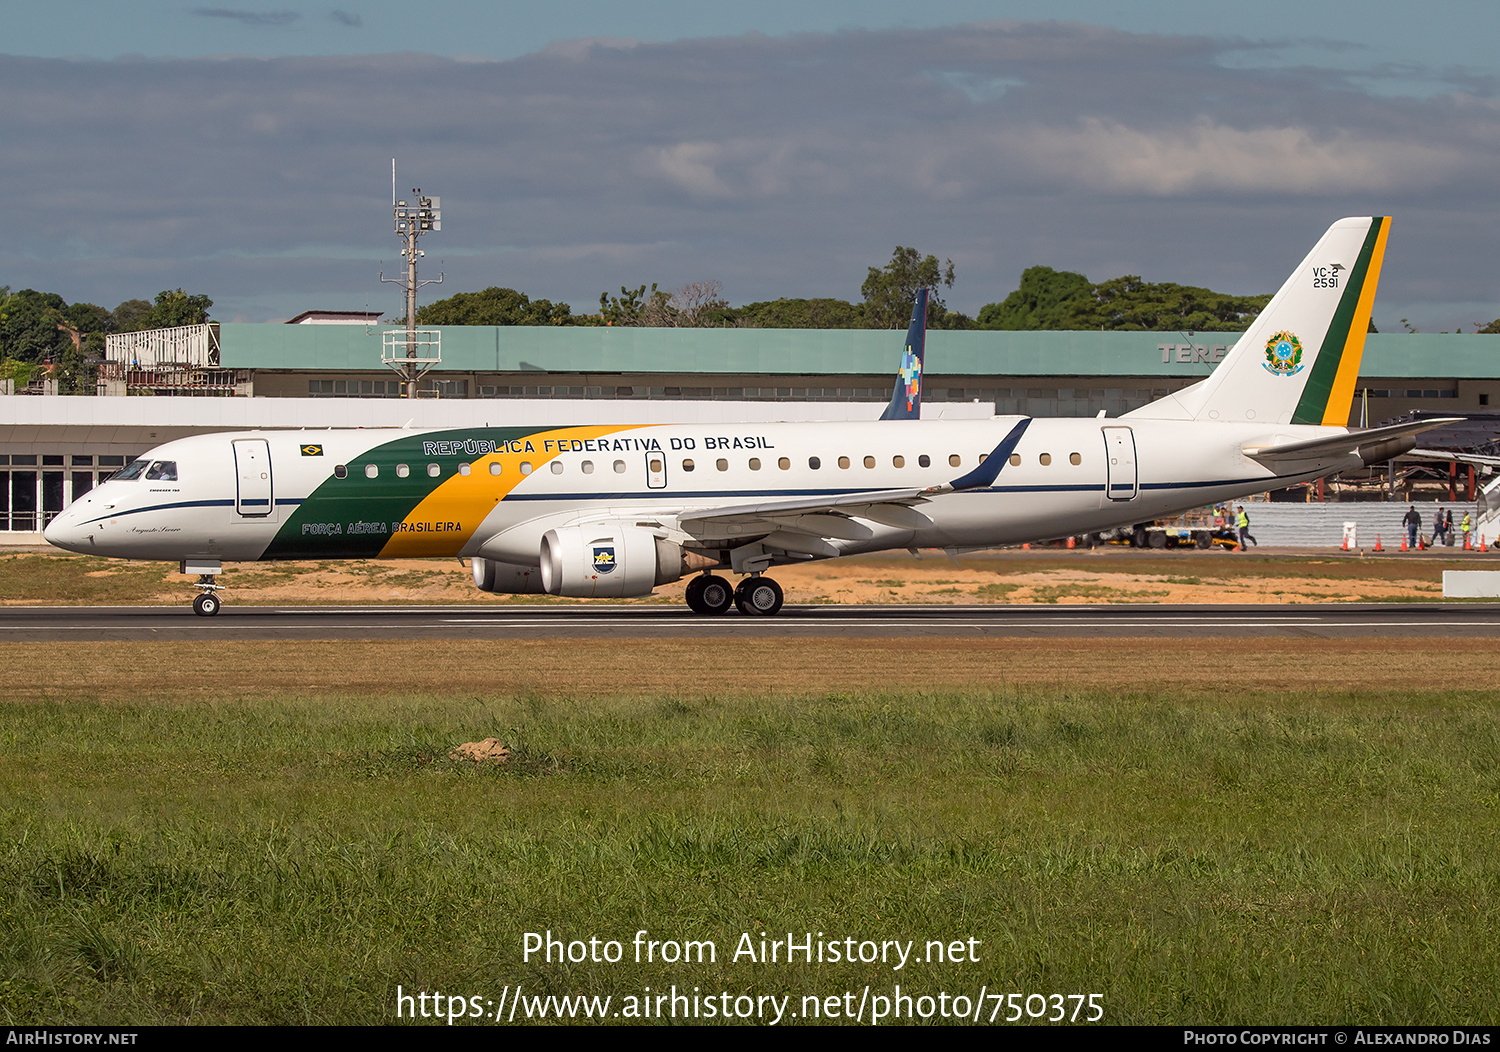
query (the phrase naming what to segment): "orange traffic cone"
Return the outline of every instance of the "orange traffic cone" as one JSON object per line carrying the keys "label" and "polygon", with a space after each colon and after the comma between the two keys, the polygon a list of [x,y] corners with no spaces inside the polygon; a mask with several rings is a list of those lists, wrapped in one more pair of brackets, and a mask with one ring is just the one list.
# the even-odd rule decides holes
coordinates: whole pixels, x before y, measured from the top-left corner
{"label": "orange traffic cone", "polygon": [[1076,537],[1071,535],[1067,537],[1066,546],[1069,549],[1074,549],[1076,546]]}
{"label": "orange traffic cone", "polygon": [[1023,543],[1022,548],[1024,550],[1030,550],[1031,546],[1029,543]]}
{"label": "orange traffic cone", "polygon": [[1486,552],[1486,548],[1484,536],[1482,534],[1480,537],[1480,544],[1478,549],[1481,553]]}
{"label": "orange traffic cone", "polygon": [[1341,551],[1348,552],[1350,549],[1348,535],[1345,533],[1341,547]]}
{"label": "orange traffic cone", "polygon": [[1464,537],[1464,550],[1472,550],[1471,536],[1469,532],[1465,532]]}
{"label": "orange traffic cone", "polygon": [[1381,542],[1380,534],[1377,533],[1377,539],[1373,550],[1376,552],[1382,552],[1383,550]]}

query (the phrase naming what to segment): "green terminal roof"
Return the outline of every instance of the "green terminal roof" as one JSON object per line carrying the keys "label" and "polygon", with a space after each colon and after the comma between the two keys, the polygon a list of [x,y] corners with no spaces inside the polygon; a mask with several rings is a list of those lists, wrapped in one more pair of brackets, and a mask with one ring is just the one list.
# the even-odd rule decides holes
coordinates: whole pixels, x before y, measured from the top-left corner
{"label": "green terminal roof", "polygon": [[[899,330],[702,329],[583,327],[471,327],[441,327],[441,370],[461,372],[854,375],[895,373],[903,335]],[[1210,364],[1178,362],[1177,347],[1188,344],[1214,348],[1232,346],[1237,333],[1091,332],[929,331],[926,370],[929,375],[994,376],[1198,376],[1210,373]],[[349,325],[291,325],[228,323],[221,325],[221,362],[225,367],[268,370],[369,371],[381,369],[381,330]],[[1371,334],[1367,340],[1360,375],[1370,377],[1492,378],[1500,374],[1500,337],[1448,334]],[[1163,344],[1173,347],[1164,363]]]}

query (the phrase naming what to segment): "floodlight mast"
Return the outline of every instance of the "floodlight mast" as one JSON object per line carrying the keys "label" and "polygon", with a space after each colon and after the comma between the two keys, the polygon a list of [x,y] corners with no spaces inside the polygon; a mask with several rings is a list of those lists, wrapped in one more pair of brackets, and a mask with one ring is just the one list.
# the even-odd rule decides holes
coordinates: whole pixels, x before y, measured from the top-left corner
{"label": "floodlight mast", "polygon": [[418,397],[418,380],[440,362],[440,334],[435,330],[416,330],[416,291],[429,283],[441,283],[444,278],[417,280],[417,259],[424,254],[417,247],[420,234],[441,230],[440,198],[422,195],[420,188],[412,188],[413,204],[393,198],[394,230],[404,240],[405,277],[385,280],[382,270],[380,281],[401,285],[405,294],[406,330],[387,330],[382,335],[382,361],[402,377],[404,397]]}

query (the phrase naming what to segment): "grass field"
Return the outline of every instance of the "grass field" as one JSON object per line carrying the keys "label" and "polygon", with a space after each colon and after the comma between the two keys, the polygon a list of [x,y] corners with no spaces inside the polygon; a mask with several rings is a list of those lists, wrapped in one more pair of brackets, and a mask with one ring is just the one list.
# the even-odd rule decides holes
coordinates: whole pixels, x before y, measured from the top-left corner
{"label": "grass field", "polygon": [[[1487,554],[1452,552],[1373,556],[1235,554],[1221,551],[1141,552],[1113,548],[1094,550],[1047,550],[968,553],[954,560],[933,551],[916,560],[904,551],[780,567],[773,571],[791,604],[930,603],[1170,603],[1429,602],[1442,600],[1442,572],[1447,569],[1483,569],[1500,563]],[[456,559],[231,563],[220,578],[228,605],[409,604],[574,604],[587,601],[540,596],[489,595],[475,590],[469,569]],[[162,603],[186,604],[195,592],[190,579],[176,573],[176,565],[130,562],[49,552],[0,554],[0,603],[60,605]],[[652,596],[627,602],[680,604],[685,584],[678,582],[659,587]]]}
{"label": "grass field", "polygon": [[[1243,641],[651,641],[467,643],[79,644],[3,648],[15,674],[0,701],[0,888],[0,1007],[7,1023],[393,1022],[397,988],[493,1001],[511,993],[611,995],[615,1011],[648,988],[779,996],[880,994],[1099,994],[1106,1023],[1496,1023],[1500,723],[1490,655],[1482,645],[1292,639]],[[790,932],[834,939],[965,942],[978,960],[885,964],[733,961],[740,936]],[[620,940],[620,963],[523,961],[524,933],[549,931],[566,940]],[[642,928],[657,940],[713,940],[715,963],[633,963],[631,941]],[[448,758],[454,745],[491,736],[512,747],[510,762],[481,766]]]}

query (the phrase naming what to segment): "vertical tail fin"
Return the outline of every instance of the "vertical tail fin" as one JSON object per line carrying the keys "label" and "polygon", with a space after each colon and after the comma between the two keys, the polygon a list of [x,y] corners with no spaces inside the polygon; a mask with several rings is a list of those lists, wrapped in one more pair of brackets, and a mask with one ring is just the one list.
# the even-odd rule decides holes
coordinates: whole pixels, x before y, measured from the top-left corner
{"label": "vertical tail fin", "polygon": [[920,414],[920,399],[923,363],[925,351],[925,329],[928,295],[928,288],[918,289],[891,401],[880,417],[881,420],[918,419]]}
{"label": "vertical tail fin", "polygon": [[1125,415],[1132,417],[1218,420],[1302,424],[1347,425],[1390,223],[1389,216],[1340,219],[1328,230],[1208,379]]}

